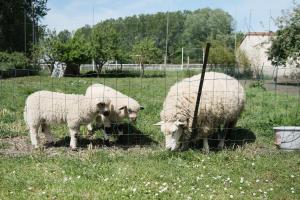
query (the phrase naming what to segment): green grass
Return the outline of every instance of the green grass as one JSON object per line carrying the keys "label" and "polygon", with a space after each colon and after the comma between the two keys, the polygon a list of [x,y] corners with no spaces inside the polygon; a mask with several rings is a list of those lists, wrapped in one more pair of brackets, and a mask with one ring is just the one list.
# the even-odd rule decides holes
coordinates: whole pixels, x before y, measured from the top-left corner
{"label": "green grass", "polygon": [[[172,84],[188,75],[188,73],[167,72],[167,77],[139,78],[70,78],[54,79],[44,76],[0,80],[0,150],[5,151],[9,145],[1,141],[5,138],[28,135],[22,116],[25,99],[32,92],[43,89],[69,93],[83,93],[90,84],[98,82],[107,84],[137,99],[145,108],[140,114],[136,129],[149,136],[153,142],[146,147],[140,148],[133,146],[127,150],[120,148],[103,148],[92,150],[83,149],[78,152],[72,152],[64,148],[59,148],[53,153],[38,151],[25,155],[0,155],[0,199],[190,199],[236,199],[300,199],[300,152],[281,152],[273,146],[274,136],[272,127],[282,125],[300,125],[300,102],[298,96],[288,96],[265,91],[259,87],[247,88],[247,99],[246,108],[238,123],[238,127],[255,134],[256,142],[236,149],[229,149],[219,152],[212,152],[208,155],[204,155],[197,149],[184,152],[166,152],[160,146],[164,139],[158,128],[151,125],[159,121],[159,115],[166,93]],[[69,134],[67,128],[62,125],[51,128],[57,139],[63,138]],[[85,138],[85,128],[81,128]]]}

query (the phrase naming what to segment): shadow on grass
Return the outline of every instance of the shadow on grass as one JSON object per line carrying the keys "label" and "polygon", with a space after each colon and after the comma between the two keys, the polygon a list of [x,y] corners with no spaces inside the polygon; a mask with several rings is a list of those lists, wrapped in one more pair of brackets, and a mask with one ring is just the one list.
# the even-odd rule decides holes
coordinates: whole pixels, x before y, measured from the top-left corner
{"label": "shadow on grass", "polygon": [[[110,138],[111,140],[113,136],[117,139],[110,141],[110,146],[120,147],[121,148],[125,149],[129,148],[133,146],[147,146],[155,144],[157,144],[157,142],[152,139],[147,135],[144,134],[139,130],[135,127],[130,124],[125,123],[124,127],[123,135],[117,136],[117,130],[115,126],[114,129],[114,133]],[[94,146],[98,147],[105,146],[105,144],[103,138],[94,138],[94,136],[88,138],[84,138],[80,136],[79,135],[77,146],[80,148],[87,148],[91,144]],[[55,142],[54,146],[57,147],[68,147],[70,142],[70,138],[71,137],[67,136],[66,137],[59,140]]]}
{"label": "shadow on grass", "polygon": [[[225,145],[224,148],[231,149],[233,150],[239,147],[243,147],[245,145],[249,143],[253,143],[256,141],[256,137],[254,133],[251,130],[239,127],[235,127],[227,133],[225,141]],[[222,149],[218,149],[219,140],[218,139],[218,133],[220,132],[217,132],[208,139],[210,150],[214,151],[218,151]],[[196,145],[192,145],[192,148],[195,149],[202,149],[203,147],[203,142],[201,139]]]}
{"label": "shadow on grass", "polygon": [[[134,70],[110,70],[103,73],[98,76],[97,72],[95,71],[89,71],[82,75],[80,75],[80,77],[97,78],[97,77],[102,78],[121,78],[136,77],[140,77],[140,71]],[[163,72],[157,71],[146,71],[144,77],[142,78],[161,78],[166,76]]]}

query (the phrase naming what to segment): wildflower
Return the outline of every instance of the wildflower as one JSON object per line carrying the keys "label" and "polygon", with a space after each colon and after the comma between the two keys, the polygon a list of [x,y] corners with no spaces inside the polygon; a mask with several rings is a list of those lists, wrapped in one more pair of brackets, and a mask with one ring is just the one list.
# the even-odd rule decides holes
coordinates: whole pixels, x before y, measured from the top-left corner
{"label": "wildflower", "polygon": [[254,162],[250,165],[255,166],[255,163]]}
{"label": "wildflower", "polygon": [[273,188],[270,188],[270,191],[273,191]]}
{"label": "wildflower", "polygon": [[133,192],[137,192],[135,191],[138,189],[134,188],[132,190]]}
{"label": "wildflower", "polygon": [[241,177],[240,179],[240,183],[243,184],[244,182],[244,177]]}
{"label": "wildflower", "polygon": [[108,178],[105,178],[104,181],[107,182],[108,180]]}
{"label": "wildflower", "polygon": [[209,185],[206,185],[206,188],[209,188]]}
{"label": "wildflower", "polygon": [[244,191],[239,192],[242,194],[244,194]]}
{"label": "wildflower", "polygon": [[233,195],[228,196],[232,199],[233,197]]}
{"label": "wildflower", "polygon": [[82,177],[79,175],[78,174],[77,179],[80,179]]}
{"label": "wildflower", "polygon": [[296,176],[292,175],[289,177],[293,178]]}
{"label": "wildflower", "polygon": [[252,193],[253,196],[256,196],[256,193]]}
{"label": "wildflower", "polygon": [[158,192],[161,193],[167,191],[168,187],[165,187],[161,188],[162,189]]}
{"label": "wildflower", "polygon": [[260,182],[259,178],[258,180],[257,178],[256,183]]}

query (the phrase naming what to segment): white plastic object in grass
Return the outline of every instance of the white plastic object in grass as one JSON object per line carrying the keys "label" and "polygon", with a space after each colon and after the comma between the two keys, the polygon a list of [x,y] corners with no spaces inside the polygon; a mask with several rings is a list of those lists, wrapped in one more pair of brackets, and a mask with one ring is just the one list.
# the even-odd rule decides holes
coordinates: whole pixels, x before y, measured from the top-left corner
{"label": "white plastic object in grass", "polygon": [[273,128],[275,132],[275,145],[277,145],[280,149],[287,150],[300,150],[300,126],[283,126],[279,127],[275,127]]}

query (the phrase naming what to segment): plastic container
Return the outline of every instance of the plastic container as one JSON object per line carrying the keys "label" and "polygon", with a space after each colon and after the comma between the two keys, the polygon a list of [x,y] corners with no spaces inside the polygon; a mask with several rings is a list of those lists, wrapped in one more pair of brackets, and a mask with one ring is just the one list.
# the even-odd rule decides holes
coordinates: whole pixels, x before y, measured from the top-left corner
{"label": "plastic container", "polygon": [[286,150],[300,150],[300,127],[298,126],[283,126],[281,127],[275,127],[273,128],[275,132],[275,145],[276,145],[280,148]]}

